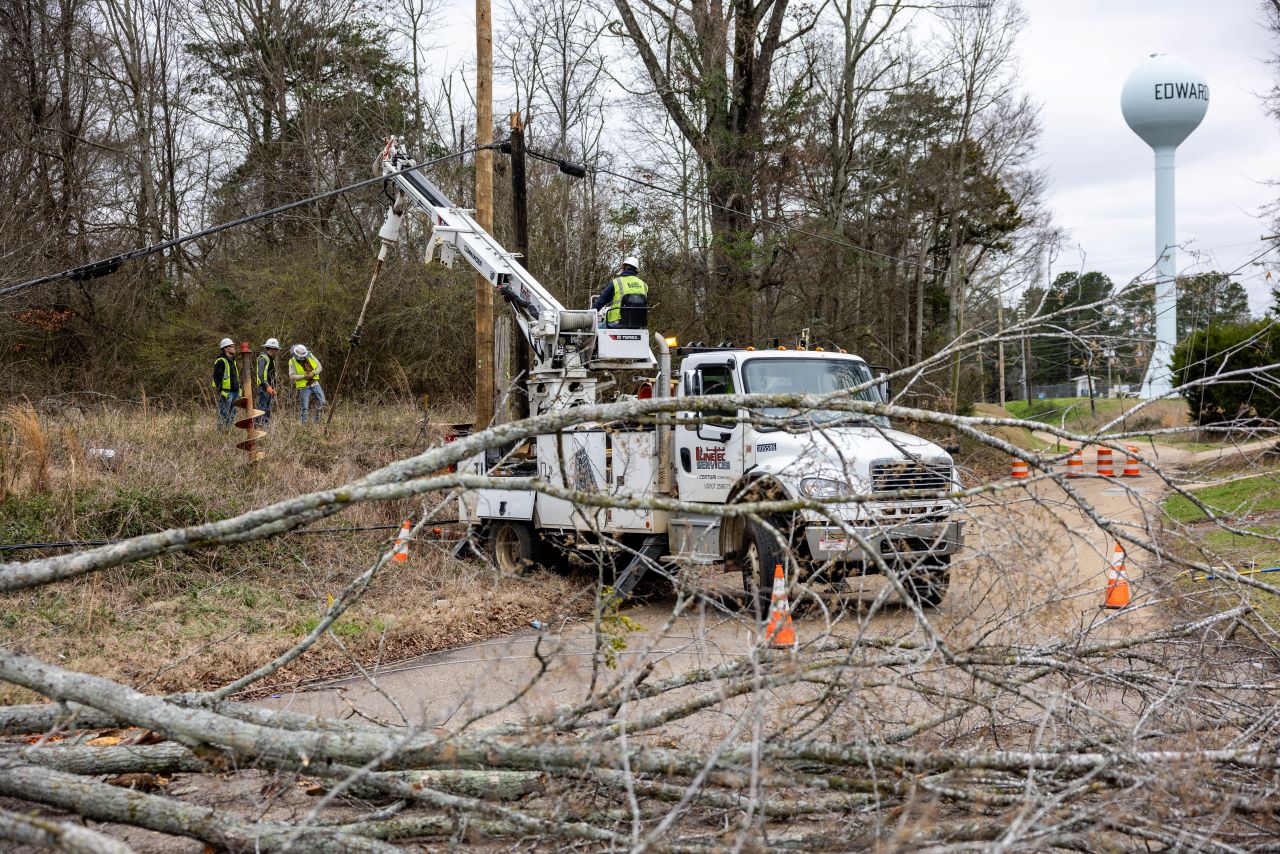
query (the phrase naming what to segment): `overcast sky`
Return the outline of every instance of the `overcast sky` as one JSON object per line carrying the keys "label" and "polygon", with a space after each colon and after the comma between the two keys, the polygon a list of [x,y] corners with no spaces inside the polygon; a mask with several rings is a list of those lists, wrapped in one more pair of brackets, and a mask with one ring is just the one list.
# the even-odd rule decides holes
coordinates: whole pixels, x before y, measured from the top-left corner
{"label": "overcast sky", "polygon": [[[1211,100],[1204,122],[1177,151],[1177,241],[1203,256],[1179,252],[1179,270],[1234,269],[1267,247],[1257,239],[1270,231],[1259,209],[1280,195],[1280,187],[1267,186],[1267,181],[1280,178],[1280,127],[1263,114],[1257,95],[1270,87],[1270,70],[1264,62],[1272,48],[1257,0],[1024,0],[1029,23],[1020,43],[1026,87],[1041,104],[1044,133],[1040,158],[1051,179],[1049,198],[1057,225],[1069,232],[1069,241],[1054,270],[1079,267],[1081,250],[1085,253],[1084,268],[1105,271],[1120,285],[1143,271],[1154,259],[1152,151],[1125,125],[1119,106],[1121,88],[1130,71],[1152,52],[1176,54],[1200,70],[1211,86]],[[1270,304],[1264,268],[1253,266],[1241,271],[1255,314]]]}

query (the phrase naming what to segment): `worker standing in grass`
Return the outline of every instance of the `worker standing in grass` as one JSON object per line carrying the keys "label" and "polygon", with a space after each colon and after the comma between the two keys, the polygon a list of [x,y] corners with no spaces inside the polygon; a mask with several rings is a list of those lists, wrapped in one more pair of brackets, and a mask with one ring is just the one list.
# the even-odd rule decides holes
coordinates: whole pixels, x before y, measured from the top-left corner
{"label": "worker standing in grass", "polygon": [[620,324],[623,306],[647,306],[647,285],[638,275],[639,259],[635,256],[628,256],[622,260],[618,276],[611,280],[594,300],[592,308],[597,311],[607,307],[605,322],[606,327],[614,327]]}
{"label": "worker standing in grass", "polygon": [[212,384],[217,396],[218,429],[224,432],[230,429],[233,421],[234,405],[240,393],[240,385],[233,341],[229,338],[223,338],[220,344],[220,353],[214,363]]}
{"label": "worker standing in grass", "polygon": [[256,419],[257,425],[263,427],[269,426],[277,393],[274,388],[276,377],[275,359],[279,351],[279,341],[272,337],[267,339],[263,346],[263,351],[258,355],[255,368],[256,406],[264,414]]}
{"label": "worker standing in grass", "polygon": [[288,373],[298,391],[300,402],[300,420],[305,425],[309,409],[314,415],[314,423],[320,423],[320,411],[325,405],[325,398],[318,378],[321,371],[321,361],[302,344],[298,344],[292,347],[292,356],[288,364]]}

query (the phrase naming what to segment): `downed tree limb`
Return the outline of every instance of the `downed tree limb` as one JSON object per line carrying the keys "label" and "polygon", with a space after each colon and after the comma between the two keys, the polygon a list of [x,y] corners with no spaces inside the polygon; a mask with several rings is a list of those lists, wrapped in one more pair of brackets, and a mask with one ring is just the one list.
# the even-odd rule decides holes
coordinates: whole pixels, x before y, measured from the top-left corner
{"label": "downed tree limb", "polygon": [[167,744],[128,746],[124,745],[103,747],[54,745],[0,750],[0,762],[23,762],[67,773],[91,776],[137,773],[198,773],[212,770],[210,765],[197,757],[187,748],[177,744]]}
{"label": "downed tree limb", "polygon": [[132,848],[108,836],[68,822],[61,822],[34,815],[26,815],[0,810],[0,839],[22,844],[52,849],[70,854],[132,854]]}
{"label": "downed tree limb", "polygon": [[[463,770],[439,769],[435,770],[391,772],[385,776],[414,785],[422,785],[469,797],[491,800],[512,801],[545,789],[546,775],[539,772],[529,771]],[[360,789],[358,785],[352,790],[359,794]]]}
{"label": "downed tree limb", "polygon": [[99,710],[73,703],[40,703],[0,707],[0,735],[19,735],[65,731],[79,729],[97,729],[118,726],[123,722]]}
{"label": "downed tree limb", "polygon": [[379,841],[328,828],[298,827],[277,822],[247,823],[231,817],[223,810],[193,805],[169,798],[117,787],[46,768],[6,761],[0,763],[0,794],[70,810],[79,815],[101,821],[133,825],[171,835],[195,838],[215,847],[270,852],[292,850],[321,850],[343,854],[390,854],[399,850]]}

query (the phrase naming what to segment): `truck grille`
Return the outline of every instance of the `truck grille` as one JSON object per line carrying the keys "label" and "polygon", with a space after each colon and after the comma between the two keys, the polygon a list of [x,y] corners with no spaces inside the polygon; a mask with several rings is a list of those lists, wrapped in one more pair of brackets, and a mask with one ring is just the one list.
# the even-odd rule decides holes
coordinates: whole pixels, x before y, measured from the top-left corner
{"label": "truck grille", "polygon": [[905,497],[918,497],[924,494],[949,492],[951,485],[951,466],[945,463],[934,464],[917,461],[890,461],[875,463],[871,466],[871,474],[873,493],[879,496],[890,495]]}

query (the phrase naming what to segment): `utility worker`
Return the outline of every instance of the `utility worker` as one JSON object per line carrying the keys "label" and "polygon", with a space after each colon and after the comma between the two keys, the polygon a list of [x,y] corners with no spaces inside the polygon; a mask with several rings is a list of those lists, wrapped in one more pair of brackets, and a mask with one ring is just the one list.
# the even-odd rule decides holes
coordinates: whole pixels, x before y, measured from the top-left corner
{"label": "utility worker", "polygon": [[298,391],[300,402],[300,420],[305,425],[309,408],[314,414],[314,423],[320,423],[320,411],[325,405],[325,398],[318,379],[321,369],[321,361],[302,344],[292,346],[292,356],[288,364],[288,374]]}
{"label": "utility worker", "polygon": [[214,363],[212,384],[217,397],[218,429],[224,432],[230,429],[233,421],[234,405],[240,393],[240,385],[234,343],[231,338],[222,338],[220,345],[220,353]]}
{"label": "utility worker", "polygon": [[264,413],[256,420],[259,426],[266,427],[271,420],[276,394],[274,387],[276,376],[275,359],[279,351],[279,341],[272,337],[267,339],[263,346],[263,351],[257,357],[255,372],[256,399],[255,406]]}
{"label": "utility worker", "polygon": [[618,276],[606,284],[600,295],[595,298],[592,308],[597,311],[607,307],[605,322],[606,327],[617,327],[621,320],[623,306],[646,306],[648,289],[646,284],[638,275],[638,258],[633,255],[624,258],[621,263]]}

